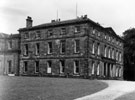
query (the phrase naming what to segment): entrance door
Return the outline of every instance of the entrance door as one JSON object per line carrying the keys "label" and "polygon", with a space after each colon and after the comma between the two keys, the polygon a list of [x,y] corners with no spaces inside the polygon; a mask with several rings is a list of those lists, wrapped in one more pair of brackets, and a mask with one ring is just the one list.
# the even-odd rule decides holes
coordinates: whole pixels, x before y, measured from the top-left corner
{"label": "entrance door", "polygon": [[9,75],[12,71],[12,61],[10,61],[12,60],[8,61],[8,73]]}

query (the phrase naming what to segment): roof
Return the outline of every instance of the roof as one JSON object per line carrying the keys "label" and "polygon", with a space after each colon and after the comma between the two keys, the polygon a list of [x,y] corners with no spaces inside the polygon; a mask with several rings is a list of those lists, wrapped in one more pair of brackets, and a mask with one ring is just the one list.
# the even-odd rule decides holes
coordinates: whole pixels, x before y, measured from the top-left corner
{"label": "roof", "polygon": [[0,33],[0,39],[6,38],[10,36],[9,35],[4,33]]}
{"label": "roof", "polygon": [[108,27],[104,28],[107,32],[114,36],[123,41],[123,39],[115,33],[115,31],[111,28],[113,27]]}
{"label": "roof", "polygon": [[24,31],[38,29],[45,28],[57,26],[61,26],[69,24],[73,24],[82,23],[89,22],[93,23],[93,24],[98,26],[102,28],[104,27],[101,26],[97,23],[96,23],[90,19],[88,18],[82,17],[84,18],[78,18],[69,20],[61,21],[57,21],[49,23],[42,24],[28,28],[24,27],[26,28],[21,28],[17,31]]}
{"label": "roof", "polygon": [[20,36],[20,34],[12,34],[11,33],[10,38],[19,38]]}
{"label": "roof", "polygon": [[111,27],[109,27],[105,28],[100,25],[100,24],[93,21],[85,16],[83,17],[82,17],[74,19],[62,21],[57,21],[53,20],[53,22],[49,23],[42,24],[28,28],[27,27],[23,28],[21,28],[18,30],[19,32],[23,31],[27,31],[32,30],[45,28],[52,27],[56,26],[54,27],[67,25],[71,24],[69,25],[80,23],[87,23],[85,22],[91,23],[96,26],[111,34],[119,39],[124,40],[120,38],[114,31]]}

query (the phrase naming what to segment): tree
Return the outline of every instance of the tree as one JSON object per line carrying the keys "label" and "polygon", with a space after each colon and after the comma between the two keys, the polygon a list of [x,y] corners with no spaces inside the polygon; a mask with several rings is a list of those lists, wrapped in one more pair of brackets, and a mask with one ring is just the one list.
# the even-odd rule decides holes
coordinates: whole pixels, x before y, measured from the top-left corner
{"label": "tree", "polygon": [[126,30],[123,34],[124,44],[124,78],[128,80],[135,80],[135,28],[130,29]]}

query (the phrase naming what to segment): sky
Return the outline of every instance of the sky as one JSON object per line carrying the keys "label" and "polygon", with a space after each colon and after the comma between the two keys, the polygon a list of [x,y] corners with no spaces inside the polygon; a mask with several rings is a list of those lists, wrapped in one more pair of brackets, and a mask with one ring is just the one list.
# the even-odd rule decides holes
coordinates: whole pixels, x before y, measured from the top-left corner
{"label": "sky", "polygon": [[26,20],[27,16],[31,16],[33,20],[33,26],[45,23],[51,22],[51,20],[56,19],[57,19],[57,15],[61,20],[65,20],[72,19],[76,18],[76,4],[77,6],[77,16],[87,15],[90,19],[94,21],[99,23],[101,26],[108,27],[112,27],[117,34],[120,35],[126,30],[130,28],[134,28],[135,26],[135,8],[134,3],[135,5],[135,0],[0,0],[0,32],[9,34],[13,34],[18,33],[17,29],[21,28],[26,27]]}

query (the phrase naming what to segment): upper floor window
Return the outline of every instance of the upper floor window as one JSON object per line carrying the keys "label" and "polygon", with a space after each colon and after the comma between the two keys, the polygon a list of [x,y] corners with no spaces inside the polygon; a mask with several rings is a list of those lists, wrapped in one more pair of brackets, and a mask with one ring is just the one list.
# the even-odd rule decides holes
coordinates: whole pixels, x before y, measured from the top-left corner
{"label": "upper floor window", "polygon": [[101,34],[99,31],[98,34],[99,38]]}
{"label": "upper floor window", "polygon": [[29,33],[27,32],[25,33],[24,34],[24,38],[27,39],[29,38]]}
{"label": "upper floor window", "polygon": [[65,53],[66,49],[66,41],[65,40],[61,40],[60,46],[61,45],[60,51],[61,53]]}
{"label": "upper floor window", "polygon": [[119,55],[117,50],[116,53],[116,60],[118,60],[118,55]]}
{"label": "upper floor window", "polygon": [[75,40],[74,43],[74,51],[75,53],[79,53],[80,51],[80,40]]}
{"label": "upper floor window", "polygon": [[110,35],[108,40],[111,41],[111,38]]}
{"label": "upper floor window", "polygon": [[48,42],[48,54],[51,54],[53,50],[52,43],[53,42]]}
{"label": "upper floor window", "polygon": [[119,61],[122,61],[122,55],[120,51],[119,56]]}
{"label": "upper floor window", "polygon": [[114,59],[114,49],[112,49],[112,59]]}
{"label": "upper floor window", "polygon": [[75,33],[79,33],[81,31],[81,27],[79,26],[75,26],[75,30],[74,31]]}
{"label": "upper floor window", "polygon": [[8,41],[8,49],[12,49],[12,41]]}
{"label": "upper floor window", "polygon": [[40,49],[40,44],[38,43],[36,43],[36,49],[35,54],[38,55],[39,55]]}
{"label": "upper floor window", "polygon": [[24,47],[24,55],[27,56],[28,56],[28,44],[25,44]]}
{"label": "upper floor window", "polygon": [[92,32],[94,35],[96,32],[96,30],[94,28]]}
{"label": "upper floor window", "polygon": [[48,31],[47,36],[52,36],[53,34],[53,30],[51,29],[49,30]]}
{"label": "upper floor window", "polygon": [[109,46],[108,53],[108,58],[111,58],[111,50]]}
{"label": "upper floor window", "polygon": [[92,62],[92,75],[96,74],[95,73],[95,64],[96,63]]}
{"label": "upper floor window", "polygon": [[97,54],[100,55],[100,44],[99,43],[97,44],[98,48],[97,46],[98,49]]}
{"label": "upper floor window", "polygon": [[66,28],[61,28],[61,35],[65,35],[66,33]]}
{"label": "upper floor window", "polygon": [[92,52],[94,55],[95,51],[95,42],[93,40],[92,47]]}
{"label": "upper floor window", "polygon": [[80,61],[76,60],[74,62],[74,74],[78,74],[79,72],[79,62]]}
{"label": "upper floor window", "polygon": [[40,31],[37,31],[35,35],[37,35],[34,37],[38,38],[41,38],[41,34]]}
{"label": "upper floor window", "polygon": [[65,69],[65,60],[60,60],[60,73],[64,73]]}
{"label": "upper floor window", "polygon": [[35,61],[35,72],[38,73],[39,71],[39,61]]}
{"label": "upper floor window", "polygon": [[105,45],[104,50],[104,57],[107,57],[107,47]]}
{"label": "upper floor window", "polygon": [[107,35],[105,34],[104,38],[107,39]]}

